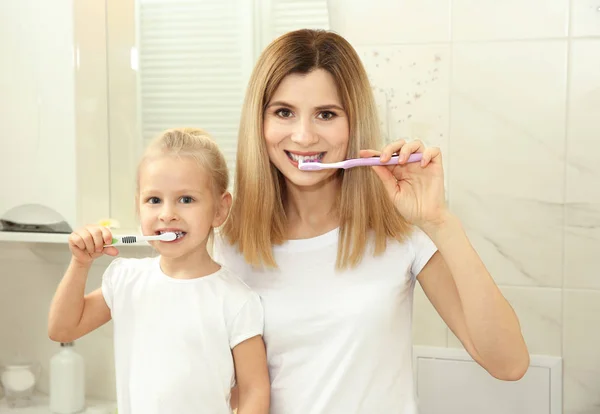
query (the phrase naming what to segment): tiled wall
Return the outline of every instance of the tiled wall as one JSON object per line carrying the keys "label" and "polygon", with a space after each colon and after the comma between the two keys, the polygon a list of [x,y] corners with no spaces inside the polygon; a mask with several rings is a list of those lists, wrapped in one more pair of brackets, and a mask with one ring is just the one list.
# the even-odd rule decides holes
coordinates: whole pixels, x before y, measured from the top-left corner
{"label": "tiled wall", "polygon": [[[417,136],[443,149],[450,206],[462,218],[474,244],[520,318],[531,353],[564,356],[564,398],[565,414],[600,413],[600,274],[592,259],[600,254],[600,26],[599,0],[509,0],[503,1],[482,0],[380,0],[373,2],[344,0],[345,18],[337,28],[355,44],[369,71],[382,116],[383,132],[390,137]],[[18,351],[47,365],[57,348],[46,336],[47,307],[69,259],[65,246],[36,248],[33,252],[21,246],[0,243],[0,364],[10,359]],[[112,357],[112,329],[111,323],[77,342],[77,349],[86,357],[89,395],[114,399],[114,373]],[[458,346],[458,341],[449,332],[420,290],[416,292],[415,343],[438,346]],[[92,270],[88,288],[98,288],[103,267],[102,262]],[[47,368],[42,376],[40,389],[47,390]]]}
{"label": "tiled wall", "polygon": [[[472,240],[501,289],[518,314],[531,353],[564,356],[564,414],[600,413],[600,272],[594,259],[600,255],[600,2],[588,0],[531,0],[522,1],[462,0],[345,2],[350,18],[334,27],[353,42],[367,66],[379,105],[384,132],[392,138],[415,136],[442,148],[446,170],[447,192],[451,208],[462,220]],[[461,345],[448,330],[420,289],[417,291],[414,333],[416,344],[453,347]],[[360,19],[366,15],[381,16],[377,20]]]}

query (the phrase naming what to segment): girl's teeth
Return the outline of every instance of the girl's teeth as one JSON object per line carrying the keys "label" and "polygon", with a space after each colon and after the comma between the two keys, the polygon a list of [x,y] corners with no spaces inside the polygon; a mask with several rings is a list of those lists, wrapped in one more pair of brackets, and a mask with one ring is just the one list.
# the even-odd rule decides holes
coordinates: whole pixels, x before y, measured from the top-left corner
{"label": "girl's teeth", "polygon": [[[176,232],[173,232],[176,234],[176,238],[178,239],[184,236],[187,233],[180,231]],[[159,234],[169,233],[172,231],[159,231]]]}

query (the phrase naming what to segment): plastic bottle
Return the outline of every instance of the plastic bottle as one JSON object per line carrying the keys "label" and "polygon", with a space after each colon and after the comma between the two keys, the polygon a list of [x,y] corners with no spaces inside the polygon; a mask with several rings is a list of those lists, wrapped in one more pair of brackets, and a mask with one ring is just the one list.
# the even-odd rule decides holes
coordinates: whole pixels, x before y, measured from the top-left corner
{"label": "plastic bottle", "polygon": [[75,414],[84,411],[85,407],[85,370],[83,357],[74,351],[74,343],[61,343],[61,350],[50,359],[50,411],[55,414]]}

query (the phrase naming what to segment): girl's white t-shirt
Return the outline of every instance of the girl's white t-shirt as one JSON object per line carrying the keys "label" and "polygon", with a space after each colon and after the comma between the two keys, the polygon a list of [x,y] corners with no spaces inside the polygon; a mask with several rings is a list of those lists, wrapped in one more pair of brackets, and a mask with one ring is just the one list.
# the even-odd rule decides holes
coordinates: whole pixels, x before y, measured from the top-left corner
{"label": "girl's white t-shirt", "polygon": [[115,259],[106,270],[102,282],[102,292],[114,322],[114,343],[118,406],[119,414],[196,414],[201,413],[230,414],[230,391],[234,383],[234,363],[231,350],[242,342],[263,332],[263,312],[259,296],[230,271],[224,268],[210,275],[190,280],[174,279],[162,273],[158,257],[141,259]]}
{"label": "girl's white t-shirt", "polygon": [[417,275],[437,250],[433,242],[420,230],[416,228],[404,242],[390,241],[386,250],[380,257],[367,253],[357,268],[341,272],[335,271],[339,228],[312,239],[291,240],[273,248],[278,269],[256,269],[247,264],[235,246],[229,245],[217,232],[213,252],[215,260],[238,275],[261,297],[265,320],[264,332],[271,383],[271,414],[416,414],[417,409],[412,370],[412,312],[414,287]]}

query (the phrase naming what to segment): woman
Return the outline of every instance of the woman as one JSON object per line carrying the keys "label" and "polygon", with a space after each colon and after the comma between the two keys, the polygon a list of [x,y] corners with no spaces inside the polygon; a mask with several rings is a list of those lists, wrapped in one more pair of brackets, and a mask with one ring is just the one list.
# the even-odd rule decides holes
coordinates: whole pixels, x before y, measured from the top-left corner
{"label": "woman", "polygon": [[[458,219],[448,211],[444,199],[442,158],[438,148],[425,148],[422,142],[393,142],[378,152],[380,135],[371,88],[359,57],[347,41],[332,32],[301,30],[281,36],[265,49],[252,73],[242,113],[232,211],[215,244],[216,260],[236,271],[262,298],[265,314],[265,337],[271,381],[271,414],[350,414],[417,413],[411,363],[411,323],[414,283],[418,280],[430,301],[473,358],[495,378],[515,381],[525,374],[530,361],[517,318],[472,247]],[[305,172],[298,169],[298,161],[308,159],[332,162],[354,157],[380,156],[386,162],[394,152],[401,155],[399,165]],[[408,154],[422,153],[421,163],[405,163]]]}

